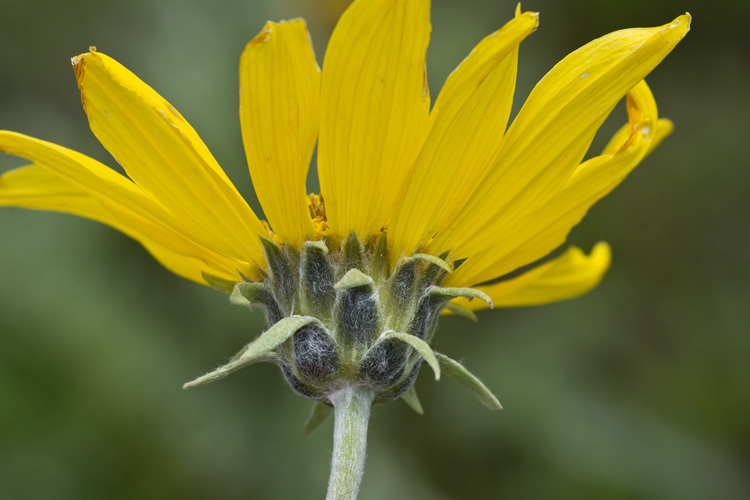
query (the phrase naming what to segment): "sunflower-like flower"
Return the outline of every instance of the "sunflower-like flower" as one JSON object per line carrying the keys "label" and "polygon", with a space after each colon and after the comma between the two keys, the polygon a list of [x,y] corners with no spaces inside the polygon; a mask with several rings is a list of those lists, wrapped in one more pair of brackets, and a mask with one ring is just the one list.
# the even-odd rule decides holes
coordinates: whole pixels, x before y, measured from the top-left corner
{"label": "sunflower-like flower", "polygon": [[[689,14],[659,27],[618,31],[593,41],[562,59],[536,86],[509,127],[520,42],[538,27],[538,14],[517,9],[515,18],[482,41],[448,78],[431,109],[424,61],[430,32],[429,0],[357,0],[345,11],[332,36],[320,71],[303,20],[270,23],[246,46],[240,61],[240,119],[250,175],[268,222],[261,221],[247,205],[194,130],[171,104],[112,58],[94,50],[71,59],[92,132],[127,173],[127,177],[83,154],[17,133],[0,131],[0,150],[33,162],[0,177],[0,204],[59,211],[98,220],[136,239],[169,270],[190,280],[226,291],[234,302],[264,309],[269,328],[228,363],[189,385],[212,381],[256,361],[276,362],[294,391],[317,402],[313,424],[330,404],[336,409],[337,450],[353,427],[366,425],[370,404],[400,397],[420,409],[412,386],[422,361],[459,379],[492,409],[501,407],[493,395],[461,365],[429,348],[441,311],[468,315],[483,307],[540,304],[581,295],[599,282],[611,262],[609,246],[599,242],[588,256],[575,247],[532,267],[560,246],[591,205],[611,191],[672,129],[671,121],[659,118],[653,96],[643,79],[689,31]],[[618,102],[627,95],[628,121],[600,155],[582,162],[596,132]],[[316,144],[321,194],[306,194],[305,182]],[[340,499],[357,492],[353,482],[336,486]]]}

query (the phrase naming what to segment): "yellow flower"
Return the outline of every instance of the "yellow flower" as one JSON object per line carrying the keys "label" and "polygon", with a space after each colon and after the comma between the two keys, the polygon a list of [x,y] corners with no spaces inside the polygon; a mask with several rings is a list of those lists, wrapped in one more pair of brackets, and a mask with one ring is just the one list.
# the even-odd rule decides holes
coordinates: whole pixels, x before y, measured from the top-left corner
{"label": "yellow flower", "polygon": [[[441,310],[473,316],[471,308],[541,304],[580,295],[598,284],[610,263],[610,247],[599,242],[588,256],[574,247],[540,265],[533,265],[564,243],[568,233],[593,203],[611,191],[672,129],[671,121],[659,119],[654,99],[643,80],[689,31],[688,14],[660,27],[617,31],[591,42],[564,58],[540,81],[506,131],[513,99],[519,43],[538,27],[538,14],[517,10],[515,18],[480,43],[449,77],[431,109],[424,58],[430,33],[429,0],[355,0],[334,29],[321,70],[317,64],[303,20],[270,23],[246,46],[240,61],[240,119],[251,179],[268,222],[256,218],[193,129],[172,105],[116,61],[94,50],[72,60],[91,130],[127,173],[127,177],[80,153],[17,133],[0,131],[0,151],[30,159],[32,164],[0,176],[0,204],[67,212],[104,222],[136,239],[168,269],[188,279],[224,290],[234,303],[261,306],[269,328],[224,365],[184,386],[188,387],[217,380],[249,364],[264,361],[276,363],[294,392],[315,401],[306,431],[313,430],[334,407],[335,425],[329,499],[355,499],[362,476],[370,405],[402,398],[418,412],[422,410],[413,384],[424,361],[439,379],[442,372],[458,380],[491,410],[502,409],[497,397],[461,364],[429,347]],[[595,133],[617,103],[627,95],[628,121],[600,155],[581,163]],[[307,195],[304,183],[316,143],[321,195]]]}
{"label": "yellow flower", "polygon": [[[252,212],[194,130],[171,104],[112,58],[94,50],[71,59],[92,132],[127,173],[127,177],[80,153],[17,133],[0,131],[0,151],[28,159],[32,164],[0,176],[0,204],[66,212],[103,222],[136,239],[170,271],[204,285],[206,275],[236,282],[261,280],[268,265],[260,236],[300,250],[306,241],[324,240],[336,250],[352,231],[369,246],[385,231],[391,270],[400,259],[419,253],[445,256],[450,263],[460,263],[444,282],[453,287],[476,286],[500,306],[539,304],[579,295],[597,284],[610,263],[610,247],[600,242],[588,256],[575,248],[513,279],[495,280],[552,252],[593,203],[613,189],[672,129],[670,121],[658,118],[655,102],[643,79],[689,31],[689,14],[660,27],[617,31],[585,45],[562,60],[538,84],[506,132],[513,97],[519,43],[537,28],[538,14],[520,11],[503,27],[483,40],[449,77],[431,110],[424,65],[430,31],[429,0],[356,0],[343,15],[332,36],[320,71],[303,20],[270,23],[246,46],[240,61],[240,114],[243,140],[253,184],[269,223],[265,224]],[[580,163],[599,126],[626,94],[629,120],[601,155]],[[308,196],[305,189],[307,170],[317,142],[321,196]],[[481,302],[464,302],[470,308],[483,307]]]}

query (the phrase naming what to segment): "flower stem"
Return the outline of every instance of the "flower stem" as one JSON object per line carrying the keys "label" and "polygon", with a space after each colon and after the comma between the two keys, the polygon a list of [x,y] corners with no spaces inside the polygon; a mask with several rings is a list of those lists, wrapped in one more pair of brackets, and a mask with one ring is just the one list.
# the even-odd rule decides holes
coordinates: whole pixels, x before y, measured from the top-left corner
{"label": "flower stem", "polygon": [[330,400],[334,407],[335,424],[334,429],[334,447],[329,485],[326,500],[355,500],[357,496],[364,470],[367,430],[371,404],[374,396],[372,391],[359,387],[348,386],[329,396]]}

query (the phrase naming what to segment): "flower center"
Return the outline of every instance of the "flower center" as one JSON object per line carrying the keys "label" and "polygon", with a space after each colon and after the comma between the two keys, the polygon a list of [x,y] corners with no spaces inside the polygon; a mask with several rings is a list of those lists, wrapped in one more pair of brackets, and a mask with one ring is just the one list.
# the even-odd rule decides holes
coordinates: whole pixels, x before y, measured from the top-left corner
{"label": "flower center", "polygon": [[329,234],[328,229],[327,217],[326,216],[324,199],[322,195],[310,194],[308,196],[308,206],[313,225],[315,228],[317,233],[322,236],[326,236]]}

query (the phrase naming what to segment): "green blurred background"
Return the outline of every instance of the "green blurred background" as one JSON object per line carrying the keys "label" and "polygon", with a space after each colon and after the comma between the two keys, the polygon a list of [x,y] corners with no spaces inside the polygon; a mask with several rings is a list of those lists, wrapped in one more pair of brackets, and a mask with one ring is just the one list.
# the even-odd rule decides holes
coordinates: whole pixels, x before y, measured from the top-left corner
{"label": "green blurred background", "polygon": [[[548,306],[482,313],[478,325],[456,318],[443,319],[435,348],[464,360],[499,396],[506,410],[490,414],[449,379],[436,383],[424,374],[417,382],[426,414],[419,417],[400,402],[376,408],[371,421],[369,456],[361,499],[605,498],[610,499],[750,499],[750,314],[748,114],[750,107],[750,3],[743,0],[528,1],[523,7],[541,12],[541,28],[521,46],[517,106],[546,71],[565,54],[592,39],[615,29],[662,24],[687,10],[694,14],[693,31],[648,80],[663,114],[676,122],[676,132],[574,230],[570,240],[588,249],[601,238],[612,243],[614,265],[600,288],[583,298]],[[164,270],[136,243],[109,228],[70,216],[5,208],[0,213],[0,499],[261,499],[324,498],[333,431],[330,421],[308,438],[300,433],[310,404],[290,393],[274,366],[253,366],[217,384],[186,392],[180,384],[213,367],[261,331],[261,314],[230,306],[222,294],[182,280]],[[89,131],[68,59],[94,45],[122,62],[166,97],[185,115],[256,210],[242,149],[237,110],[237,61],[243,48],[268,19],[307,18],[319,61],[344,0],[0,1],[0,126],[56,142],[115,164]],[[433,100],[447,75],[481,38],[511,18],[515,3],[496,0],[434,0],[428,65]],[[620,106],[593,145],[597,152],[626,117]],[[22,164],[17,158],[0,155],[0,172]]]}

